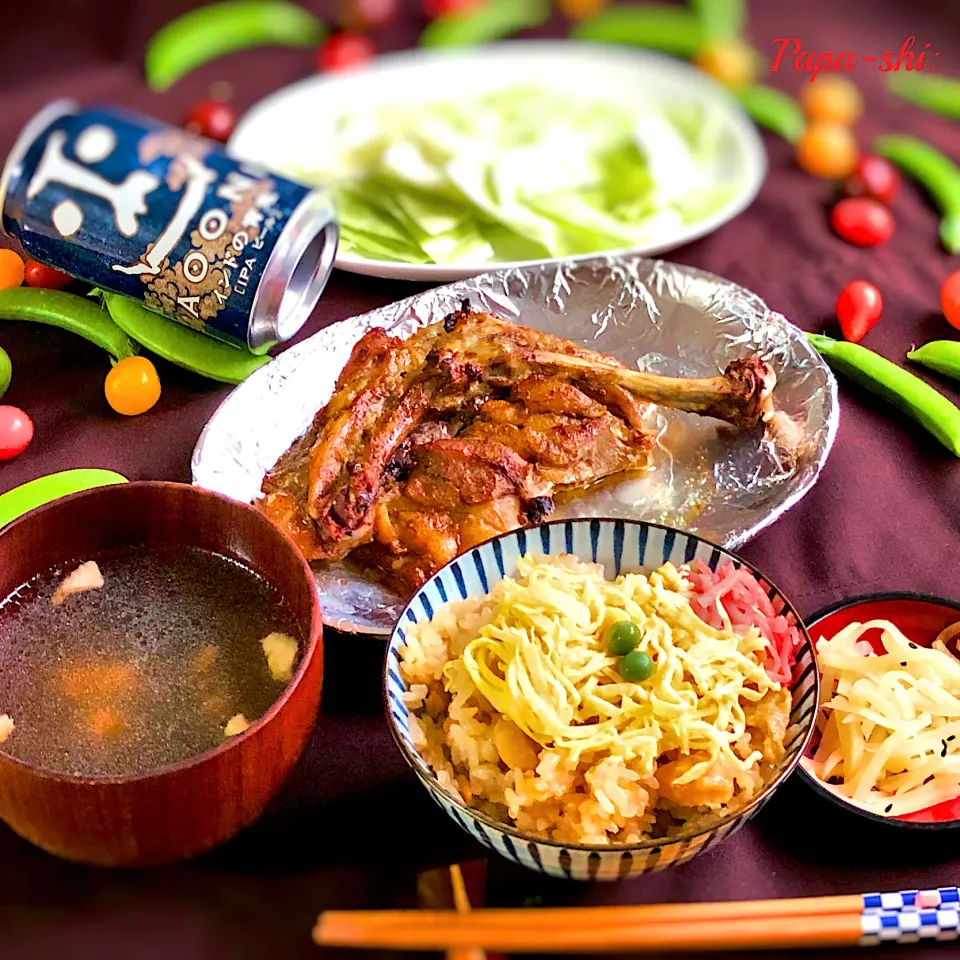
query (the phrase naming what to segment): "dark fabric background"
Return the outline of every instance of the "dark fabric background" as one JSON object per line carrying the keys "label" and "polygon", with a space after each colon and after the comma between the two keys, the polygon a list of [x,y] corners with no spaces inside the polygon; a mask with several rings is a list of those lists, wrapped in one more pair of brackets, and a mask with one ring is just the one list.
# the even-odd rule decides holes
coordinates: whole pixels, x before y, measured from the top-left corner
{"label": "dark fabric background", "polygon": [[[60,863],[0,828],[0,960],[55,957],[106,960],[293,960],[317,955],[308,934],[320,909],[412,904],[417,869],[481,855],[481,850],[449,822],[408,773],[382,719],[378,689],[383,647],[372,641],[331,636],[319,729],[300,767],[261,822],[219,851],[186,865],[144,873],[94,871]],[[922,432],[862,393],[843,387],[842,429],[822,479],[802,503],[742,551],[809,613],[844,596],[885,589],[927,591],[960,598],[960,465]],[[826,223],[830,187],[799,172],[785,143],[767,136],[771,173],[753,207],[717,233],[669,255],[744,284],[806,330],[829,326],[836,295],[847,282],[862,277],[881,287],[886,307],[869,345],[898,360],[913,343],[951,334],[937,308],[939,284],[960,262],[938,248],[936,215],[909,184],[894,205],[899,229],[889,245],[872,252],[848,247],[830,234]],[[490,902],[653,902],[850,892],[955,883],[960,879],[960,837],[896,844],[890,834],[863,835],[790,782],[752,824],[716,851],[661,875],[592,888],[549,882],[500,861],[490,863],[488,895]],[[108,100],[174,122],[216,80],[232,82],[240,108],[313,70],[312,52],[269,49],[238,54],[204,68],[161,96],[145,89],[140,64],[144,42],[166,20],[196,4],[189,0],[33,0],[7,5],[0,37],[0,153],[5,154],[22,125],[50,99]],[[24,407],[36,422],[36,439],[22,458],[0,465],[0,492],[47,472],[84,465],[113,468],[132,478],[190,479],[189,458],[199,432],[227,391],[163,364],[163,399],[149,415],[127,421],[111,413],[103,399],[104,353],[57,330],[0,322],[0,343],[14,359],[14,383],[5,401]],[[767,52],[774,37],[798,36],[806,49],[877,55],[913,35],[941,52],[937,68],[960,76],[960,4],[955,0],[751,0],[751,41]],[[960,126],[888,100],[872,68],[855,73],[868,101],[861,137],[889,130],[914,131],[960,159]],[[336,274],[304,334],[415,292],[410,285]],[[423,21],[411,1],[408,17],[375,39],[382,51],[413,44]],[[897,947],[899,956],[955,955],[955,947]],[[770,81],[793,92],[803,77],[783,70]],[[543,34],[559,35],[565,27],[558,19]],[[322,15],[329,8],[307,0]]]}

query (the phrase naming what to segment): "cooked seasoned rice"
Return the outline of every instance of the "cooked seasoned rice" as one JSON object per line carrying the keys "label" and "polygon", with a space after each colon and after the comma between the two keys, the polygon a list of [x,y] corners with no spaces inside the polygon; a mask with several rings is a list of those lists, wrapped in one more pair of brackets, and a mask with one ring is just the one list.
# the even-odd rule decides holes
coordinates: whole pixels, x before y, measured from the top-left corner
{"label": "cooked seasoned rice", "polygon": [[[411,739],[446,791],[503,823],[558,842],[601,845],[675,836],[748,804],[769,778],[782,758],[791,702],[789,690],[764,673],[765,641],[758,628],[726,621],[720,632],[692,614],[702,630],[684,631],[676,620],[672,629],[659,616],[686,617],[696,592],[685,570],[666,565],[652,575],[631,574],[606,582],[602,568],[567,557],[521,558],[518,576],[498,582],[490,596],[449,603],[437,609],[433,618],[410,627],[400,651]],[[482,637],[498,636],[517,601],[517,590],[530,588],[523,613],[535,622],[556,611],[544,586],[559,568],[591,604],[596,591],[603,594],[600,618],[575,639],[591,662],[578,678],[581,698],[599,704],[600,715],[584,722],[597,728],[619,724],[613,742],[595,750],[575,739],[542,735],[525,720],[527,704],[519,704],[513,719],[495,708],[478,688],[463,656],[468,645]],[[616,658],[606,653],[604,638],[607,626],[628,616],[643,627],[639,649],[652,654],[658,672],[674,670],[675,704],[698,717],[715,717],[717,747],[711,752],[690,750],[686,720],[671,726],[669,705],[650,706],[650,699],[672,694],[656,673],[649,683],[627,685],[616,671]],[[731,710],[714,710],[719,693],[709,687],[717,654],[704,654],[700,636],[722,638],[743,677]],[[564,729],[575,735],[593,736],[574,721]],[[507,686],[500,665],[489,676]],[[647,596],[646,621],[638,601]]]}

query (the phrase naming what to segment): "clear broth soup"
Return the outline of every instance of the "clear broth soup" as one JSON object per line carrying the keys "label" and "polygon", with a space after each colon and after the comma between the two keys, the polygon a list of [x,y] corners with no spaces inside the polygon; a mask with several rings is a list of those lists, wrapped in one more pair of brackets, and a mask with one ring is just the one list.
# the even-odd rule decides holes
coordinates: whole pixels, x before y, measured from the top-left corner
{"label": "clear broth soup", "polygon": [[[39,574],[0,603],[0,714],[9,714],[16,726],[0,750],[35,766],[79,776],[135,775],[189,758],[226,742],[225,724],[240,713],[252,724],[276,701],[288,682],[273,677],[260,641],[275,631],[297,639],[299,660],[304,641],[277,591],[248,568],[223,556],[197,548],[136,547],[85,557]],[[100,566],[104,587],[70,595],[58,606],[51,599],[64,577],[90,558]]]}

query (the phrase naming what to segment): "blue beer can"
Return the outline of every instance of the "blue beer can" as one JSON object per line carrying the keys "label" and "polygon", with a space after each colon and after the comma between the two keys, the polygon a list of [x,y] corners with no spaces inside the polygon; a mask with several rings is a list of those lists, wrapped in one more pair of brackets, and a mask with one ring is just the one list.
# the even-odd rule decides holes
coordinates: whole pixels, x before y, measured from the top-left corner
{"label": "blue beer can", "polygon": [[0,176],[2,228],[31,257],[102,289],[140,299],[148,308],[215,337],[259,353],[292,337],[305,324],[329,278],[339,238],[333,201],[327,192],[292,182],[255,165],[230,158],[219,144],[147,118],[104,106],[82,109],[71,101],[57,101],[36,116],[22,132]]}

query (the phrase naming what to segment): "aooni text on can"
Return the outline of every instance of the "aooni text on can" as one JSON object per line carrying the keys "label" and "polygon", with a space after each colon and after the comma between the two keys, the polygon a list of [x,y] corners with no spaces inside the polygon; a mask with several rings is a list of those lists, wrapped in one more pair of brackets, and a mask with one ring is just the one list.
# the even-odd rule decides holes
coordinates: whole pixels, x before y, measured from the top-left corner
{"label": "aooni text on can", "polygon": [[146,118],[107,107],[83,109],[68,101],[57,101],[34,118],[23,131],[7,161],[0,182],[3,232],[18,240],[28,255],[100,288],[142,300],[148,308],[215,337],[260,352],[293,336],[306,322],[330,275],[339,238],[332,199],[325,191],[308,188],[250,164],[230,158],[218,144]]}

